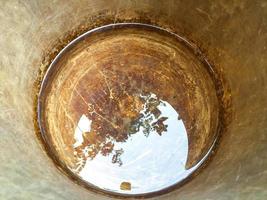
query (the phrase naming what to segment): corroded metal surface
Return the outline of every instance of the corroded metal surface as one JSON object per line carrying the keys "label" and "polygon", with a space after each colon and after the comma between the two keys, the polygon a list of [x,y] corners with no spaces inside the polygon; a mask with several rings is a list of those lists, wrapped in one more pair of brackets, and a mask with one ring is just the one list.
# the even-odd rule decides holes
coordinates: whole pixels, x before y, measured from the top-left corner
{"label": "corroded metal surface", "polygon": [[222,80],[224,91],[217,91],[227,106],[232,98],[233,119],[222,137],[217,152],[212,161],[199,175],[182,187],[163,196],[158,196],[153,199],[190,199],[194,200],[203,199],[217,199],[221,200],[232,199],[244,200],[257,199],[266,199],[267,179],[266,175],[267,161],[266,112],[267,90],[266,79],[267,75],[266,66],[267,27],[266,22],[267,15],[265,1],[186,1],[159,1],[149,0],[145,1],[119,0],[106,1],[102,0],[94,1],[90,0],[72,1],[61,0],[53,1],[31,1],[24,2],[16,0],[12,1],[0,1],[0,19],[1,23],[0,52],[0,145],[1,151],[0,158],[1,182],[0,199],[71,199],[75,200],[86,199],[110,199],[110,197],[103,196],[89,191],[75,184],[59,172],[43,150],[40,141],[36,139],[34,124],[32,120],[34,115],[32,107],[36,93],[33,89],[41,66],[41,71],[46,67],[63,46],[80,34],[97,26],[119,22],[139,22],[152,24],[167,28],[190,40],[200,48],[215,68],[218,79]]}
{"label": "corroded metal surface", "polygon": [[[77,39],[61,52],[52,63],[44,78],[39,96],[39,124],[42,128],[44,141],[50,150],[64,166],[83,179],[103,189],[128,194],[138,194],[155,192],[173,185],[188,177],[196,169],[208,152],[216,139],[218,131],[219,107],[218,98],[210,66],[203,58],[195,55],[194,50],[187,41],[163,30],[150,26],[139,24],[120,24],[107,26],[88,33]],[[128,179],[133,187],[132,191],[119,190],[121,182]],[[109,165],[107,159],[102,157],[107,157],[115,165]]]}

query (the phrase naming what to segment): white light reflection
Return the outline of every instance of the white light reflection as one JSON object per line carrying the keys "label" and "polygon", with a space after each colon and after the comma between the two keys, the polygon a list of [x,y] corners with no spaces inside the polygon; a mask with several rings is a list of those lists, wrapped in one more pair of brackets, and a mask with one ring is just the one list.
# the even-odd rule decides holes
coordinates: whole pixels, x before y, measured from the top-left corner
{"label": "white light reflection", "polygon": [[[186,130],[182,120],[178,120],[178,114],[172,106],[166,101],[160,100],[160,104],[156,107],[160,110],[161,114],[159,117],[168,117],[163,123],[168,126],[166,131],[160,136],[154,129],[147,138],[140,127],[139,132],[130,136],[126,142],[114,142],[114,150],[123,149],[124,153],[120,157],[123,163],[120,167],[118,164],[112,163],[112,155],[104,156],[99,154],[93,159],[87,159],[84,168],[79,172],[79,176],[83,179],[100,188],[120,193],[135,194],[154,192],[170,186],[185,178],[192,171],[185,169],[188,153],[188,140]],[[84,114],[80,120],[78,126],[80,128],[75,130],[75,137],[76,141],[75,146],[79,145],[83,142],[82,133],[78,131],[84,131],[86,126],[86,132],[90,131],[91,122]],[[127,182],[131,183],[131,191],[121,190],[119,185],[123,182]],[[144,109],[139,113],[145,113]],[[155,122],[155,118],[151,123]],[[156,97],[154,94],[152,97]]]}
{"label": "white light reflection", "polygon": [[74,136],[75,142],[73,146],[75,148],[79,146],[83,143],[84,139],[83,138],[83,133],[86,133],[91,131],[91,125],[92,121],[86,117],[87,116],[83,114],[81,117],[75,130]]}

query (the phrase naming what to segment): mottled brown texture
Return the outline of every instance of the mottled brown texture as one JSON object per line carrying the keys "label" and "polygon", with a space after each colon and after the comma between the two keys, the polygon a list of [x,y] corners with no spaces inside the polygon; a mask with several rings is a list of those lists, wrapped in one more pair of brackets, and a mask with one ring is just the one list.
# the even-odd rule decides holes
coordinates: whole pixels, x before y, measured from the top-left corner
{"label": "mottled brown texture", "polygon": [[[49,73],[45,78],[40,99],[40,111],[45,134],[47,139],[46,143],[50,143],[53,152],[71,168],[75,168],[77,161],[73,151],[79,150],[78,158],[80,158],[85,147],[89,146],[91,151],[89,157],[93,158],[101,151],[103,155],[101,146],[111,139],[117,142],[127,142],[128,136],[135,133],[128,129],[138,119],[143,103],[139,95],[156,94],[162,99],[170,103],[179,114],[186,127],[189,141],[189,154],[186,167],[190,168],[200,161],[207,152],[216,138],[218,131],[219,105],[216,93],[216,89],[212,79],[209,74],[208,63],[194,55],[194,50],[184,41],[163,31],[151,28],[134,25],[127,27],[108,28],[101,33],[93,33],[74,45],[62,54],[55,64],[49,69]],[[74,149],[73,133],[82,114],[84,114],[93,121],[92,130],[93,136],[84,136],[85,141],[81,147]],[[158,123],[154,125],[159,135],[167,128],[162,126],[164,119],[159,119]],[[151,103],[150,110],[156,112]]]}
{"label": "mottled brown texture", "polygon": [[[266,82],[267,72],[266,68],[267,62],[267,5],[265,1],[242,1],[238,0],[228,1],[175,1],[171,0],[161,1],[148,0],[142,1],[115,0],[107,1],[92,1],[88,0],[74,1],[59,0],[55,1],[1,1],[0,2],[0,29],[1,33],[0,42],[0,139],[1,148],[0,161],[1,178],[0,199],[48,199],[55,200],[71,199],[75,200],[88,199],[110,199],[110,198],[90,192],[75,184],[59,172],[43,150],[36,136],[32,120],[33,112],[32,108],[34,92],[33,88],[43,57],[49,53],[59,51],[53,48],[62,41],[66,42],[66,35],[81,33],[73,31],[78,29],[85,31],[89,24],[98,23],[98,19],[108,10],[111,19],[107,23],[137,18],[135,21],[144,21],[155,24],[169,26],[179,34],[191,40],[204,51],[209,61],[213,63],[222,78],[229,83],[229,92],[220,93],[228,103],[230,95],[233,100],[232,108],[234,112],[231,124],[222,137],[217,153],[212,161],[203,172],[181,188],[166,195],[154,198],[167,200],[178,199],[215,199],[224,200],[233,199],[248,200],[252,199],[261,200],[266,199],[267,193],[267,157],[267,139],[266,135],[267,129],[267,86]],[[47,65],[50,60],[46,59],[43,66]],[[83,22],[87,23],[84,28],[80,26]]]}

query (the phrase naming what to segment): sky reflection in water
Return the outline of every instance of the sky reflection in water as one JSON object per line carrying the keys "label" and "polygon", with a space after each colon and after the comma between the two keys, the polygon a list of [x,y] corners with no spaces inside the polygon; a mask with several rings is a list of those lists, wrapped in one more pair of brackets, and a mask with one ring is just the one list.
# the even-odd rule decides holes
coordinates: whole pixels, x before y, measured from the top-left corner
{"label": "sky reflection in water", "polygon": [[[129,136],[125,142],[109,141],[114,144],[112,152],[106,155],[99,153],[93,158],[88,157],[84,160],[80,159],[80,163],[85,163],[81,166],[78,161],[78,167],[72,170],[77,173],[84,180],[102,189],[120,193],[135,194],[154,192],[163,189],[176,183],[188,176],[194,169],[185,170],[188,153],[188,139],[186,130],[182,120],[178,118],[180,114],[167,102],[157,98],[156,94],[151,94],[146,96],[139,95],[144,101],[143,108],[140,112],[140,116],[134,126],[138,125],[135,129],[137,131]],[[76,129],[74,135],[75,142],[72,147],[76,148],[83,144],[83,133],[90,134],[92,122],[84,113],[80,118]],[[160,111],[157,115],[153,114],[149,109],[149,103],[158,99],[156,110]],[[125,190],[120,187],[123,182],[129,183],[131,187]],[[84,148],[83,151],[86,155],[88,149]]]}

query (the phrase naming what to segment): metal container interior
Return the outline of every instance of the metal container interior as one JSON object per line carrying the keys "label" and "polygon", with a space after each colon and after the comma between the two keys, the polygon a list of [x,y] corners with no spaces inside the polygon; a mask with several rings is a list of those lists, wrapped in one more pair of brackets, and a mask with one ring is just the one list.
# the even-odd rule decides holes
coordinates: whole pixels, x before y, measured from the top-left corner
{"label": "metal container interior", "polygon": [[102,195],[88,190],[74,183],[56,168],[54,164],[46,154],[35,132],[33,107],[35,94],[34,86],[43,63],[49,62],[49,54],[57,51],[56,46],[64,45],[70,39],[91,28],[107,24],[121,22],[141,22],[168,27],[200,47],[228,84],[232,102],[231,107],[232,116],[229,125],[220,140],[217,151],[212,160],[201,173],[184,185],[166,194],[152,198],[157,199],[188,199],[192,200],[199,199],[249,199],[262,200],[267,198],[267,78],[267,1],[197,1],[193,0],[183,1],[167,0],[163,1],[151,0],[140,1],[136,0],[91,0],[69,1],[65,0],[47,1],[40,0],[20,1],[10,1],[0,0],[0,7],[0,104],[0,172],[0,199],[70,199],[74,200],[89,199],[111,199],[112,197]]}

